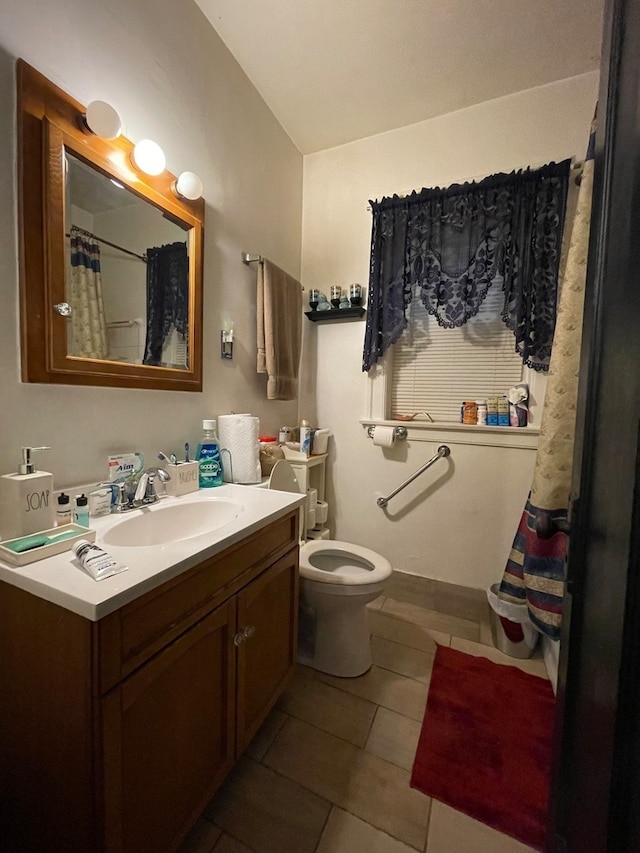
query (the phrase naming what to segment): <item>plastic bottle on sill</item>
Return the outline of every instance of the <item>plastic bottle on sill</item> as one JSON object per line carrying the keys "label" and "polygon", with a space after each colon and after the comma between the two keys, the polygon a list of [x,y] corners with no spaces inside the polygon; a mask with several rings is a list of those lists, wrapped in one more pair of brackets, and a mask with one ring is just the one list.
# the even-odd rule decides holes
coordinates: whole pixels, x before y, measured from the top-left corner
{"label": "plastic bottle on sill", "polygon": [[486,403],[482,401],[477,401],[477,425],[487,425],[487,407]]}

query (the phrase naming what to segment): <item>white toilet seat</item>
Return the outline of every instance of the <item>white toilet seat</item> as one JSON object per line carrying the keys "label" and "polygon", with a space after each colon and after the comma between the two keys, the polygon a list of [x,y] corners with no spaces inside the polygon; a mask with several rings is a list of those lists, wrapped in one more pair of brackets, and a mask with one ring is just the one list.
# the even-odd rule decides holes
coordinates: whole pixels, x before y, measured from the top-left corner
{"label": "white toilet seat", "polygon": [[388,560],[372,550],[350,543],[334,540],[315,540],[307,542],[300,547],[300,576],[305,579],[325,584],[356,586],[369,585],[380,583],[388,579],[393,571]]}

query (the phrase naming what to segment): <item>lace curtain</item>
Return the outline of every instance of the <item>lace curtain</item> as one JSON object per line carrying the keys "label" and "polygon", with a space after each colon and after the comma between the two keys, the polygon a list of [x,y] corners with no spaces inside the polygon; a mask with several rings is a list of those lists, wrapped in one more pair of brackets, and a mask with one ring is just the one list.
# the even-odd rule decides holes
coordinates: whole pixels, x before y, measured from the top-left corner
{"label": "lace curtain", "polygon": [[188,330],[188,304],[189,282],[187,245],[183,242],[176,243],[148,249],[146,253],[147,259],[147,332],[143,364],[158,366],[162,363],[162,352],[163,346],[171,330],[175,328],[178,333],[186,337]]}
{"label": "lace curtain", "polygon": [[459,327],[478,312],[490,286],[499,286],[504,294],[502,318],[515,337],[515,349],[527,365],[537,370],[548,370],[555,320],[558,274],[570,164],[570,160],[536,169],[495,175],[484,180],[446,188],[424,189],[403,198],[396,196],[372,203],[373,217],[368,307],[362,370],[368,371],[393,343],[397,341],[407,325],[407,312],[414,284],[419,287],[421,302],[443,328]]}

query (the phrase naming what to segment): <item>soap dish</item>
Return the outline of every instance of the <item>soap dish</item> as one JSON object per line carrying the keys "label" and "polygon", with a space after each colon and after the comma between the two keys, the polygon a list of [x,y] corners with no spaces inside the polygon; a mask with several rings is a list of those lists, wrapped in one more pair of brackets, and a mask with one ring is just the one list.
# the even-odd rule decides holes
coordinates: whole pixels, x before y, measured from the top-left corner
{"label": "soap dish", "polygon": [[49,544],[36,547],[26,551],[18,552],[11,550],[8,545],[27,538],[27,535],[0,542],[0,560],[15,566],[24,566],[42,559],[70,550],[74,543],[82,539],[92,542],[96,539],[96,531],[73,523],[31,534],[31,536],[54,536],[58,534],[75,532],[75,535],[63,538],[59,541],[53,541]]}

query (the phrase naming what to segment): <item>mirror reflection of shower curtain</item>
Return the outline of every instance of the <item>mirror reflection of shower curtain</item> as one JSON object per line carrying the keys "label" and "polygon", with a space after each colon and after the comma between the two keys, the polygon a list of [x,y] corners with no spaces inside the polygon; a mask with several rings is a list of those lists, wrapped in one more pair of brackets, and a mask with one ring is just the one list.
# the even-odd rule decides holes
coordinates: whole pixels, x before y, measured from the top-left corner
{"label": "mirror reflection of shower curtain", "polygon": [[158,366],[186,367],[188,363],[187,339],[188,335],[188,288],[189,280],[188,259],[186,242],[177,242],[166,246],[150,248],[146,251],[147,261],[147,332],[143,364]]}
{"label": "mirror reflection of shower curtain", "polygon": [[76,226],[70,226],[70,257],[71,271],[68,298],[72,310],[71,317],[71,339],[69,345],[69,355],[92,358],[107,358],[108,345],[100,266],[100,246],[93,236]]}

